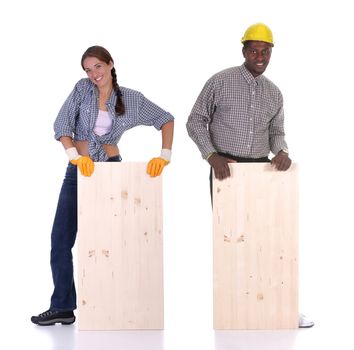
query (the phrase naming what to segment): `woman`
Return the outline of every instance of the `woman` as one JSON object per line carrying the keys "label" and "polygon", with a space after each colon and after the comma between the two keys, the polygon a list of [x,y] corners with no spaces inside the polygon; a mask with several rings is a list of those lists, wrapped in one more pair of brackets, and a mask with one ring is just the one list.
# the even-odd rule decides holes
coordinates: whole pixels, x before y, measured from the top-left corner
{"label": "woman", "polygon": [[76,294],[73,276],[73,266],[71,250],[75,242],[77,229],[77,167],[83,176],[91,176],[94,170],[94,161],[111,161],[120,162],[121,158],[117,144],[124,132],[132,127],[140,125],[148,125],[162,131],[162,149],[160,157],[153,158],[148,164],[146,172],[152,176],[158,176],[170,161],[173,136],[173,116],[162,109],[147,99],[139,92],[118,86],[114,62],[110,54],[104,47],[94,46],[87,49],[81,60],[81,65],[88,77],[78,82],[62,107],[54,124],[55,138],[61,142],[68,156],[69,162],[60,194],[51,237],[51,264],[54,287],[49,310],[31,318],[32,322],[39,325],[70,324],[76,320],[72,310],[76,309]]}

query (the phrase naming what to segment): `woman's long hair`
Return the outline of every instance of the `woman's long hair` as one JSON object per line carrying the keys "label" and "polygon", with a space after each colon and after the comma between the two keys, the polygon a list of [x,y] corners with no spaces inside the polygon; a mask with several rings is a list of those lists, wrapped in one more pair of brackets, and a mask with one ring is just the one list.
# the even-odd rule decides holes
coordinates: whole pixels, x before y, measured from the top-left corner
{"label": "woman's long hair", "polygon": [[[107,64],[111,62],[114,63],[113,59],[109,52],[104,48],[100,46],[92,46],[87,49],[84,53],[81,60],[81,65],[84,70],[83,61],[88,57],[94,57]],[[125,107],[122,98],[122,94],[118,85],[116,72],[114,66],[111,71],[113,88],[116,94],[117,98],[115,109],[117,115],[119,116],[125,114]]]}

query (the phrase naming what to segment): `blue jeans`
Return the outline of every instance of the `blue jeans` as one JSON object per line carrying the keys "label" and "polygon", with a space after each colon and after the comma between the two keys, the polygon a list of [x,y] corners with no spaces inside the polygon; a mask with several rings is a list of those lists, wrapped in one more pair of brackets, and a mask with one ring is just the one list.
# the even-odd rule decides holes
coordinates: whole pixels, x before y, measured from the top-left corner
{"label": "blue jeans", "polygon": [[[51,298],[50,309],[57,311],[68,311],[76,309],[76,293],[73,272],[73,264],[72,249],[75,243],[77,232],[77,167],[69,163],[66,172],[59,197],[57,208],[51,235],[51,257],[50,261],[51,265],[54,288]],[[121,161],[120,155],[109,159],[108,161]]]}

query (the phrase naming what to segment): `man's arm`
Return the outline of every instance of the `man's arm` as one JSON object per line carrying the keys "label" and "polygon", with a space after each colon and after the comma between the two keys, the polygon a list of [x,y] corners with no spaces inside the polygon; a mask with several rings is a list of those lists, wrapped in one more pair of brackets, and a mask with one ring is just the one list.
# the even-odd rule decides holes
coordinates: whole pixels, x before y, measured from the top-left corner
{"label": "man's arm", "polygon": [[230,169],[228,165],[229,162],[236,162],[232,160],[219,155],[212,143],[209,130],[209,125],[212,121],[213,114],[216,108],[215,97],[216,92],[215,85],[212,77],[206,84],[198,97],[187,122],[187,130],[189,135],[198,147],[204,159],[206,159],[213,169],[217,179],[222,180],[230,176]]}
{"label": "man's arm", "polygon": [[284,119],[283,100],[281,94],[279,96],[280,102],[278,112],[272,119],[269,126],[269,136],[270,148],[275,157],[271,159],[271,164],[275,166],[277,170],[284,171],[288,169],[291,165],[291,159],[289,158],[288,149],[285,139],[284,123]]}
{"label": "man's arm", "polygon": [[186,125],[188,133],[191,138],[195,143],[199,149],[201,153],[203,158],[206,159],[212,154],[216,152],[216,150],[213,145],[211,141],[209,130],[209,125],[212,120],[212,118],[215,108],[215,93],[213,80],[209,79],[197,99],[189,117]]}

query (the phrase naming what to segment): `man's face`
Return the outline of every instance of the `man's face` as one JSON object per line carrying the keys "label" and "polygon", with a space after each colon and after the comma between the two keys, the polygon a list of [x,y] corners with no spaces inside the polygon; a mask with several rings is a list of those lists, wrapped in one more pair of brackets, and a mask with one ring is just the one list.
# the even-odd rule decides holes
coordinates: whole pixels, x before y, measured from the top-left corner
{"label": "man's face", "polygon": [[245,61],[245,66],[254,77],[256,77],[264,73],[268,64],[270,60],[272,49],[272,44],[260,41],[248,41],[245,45],[242,50]]}

